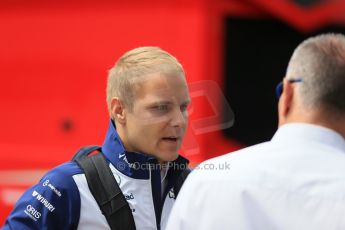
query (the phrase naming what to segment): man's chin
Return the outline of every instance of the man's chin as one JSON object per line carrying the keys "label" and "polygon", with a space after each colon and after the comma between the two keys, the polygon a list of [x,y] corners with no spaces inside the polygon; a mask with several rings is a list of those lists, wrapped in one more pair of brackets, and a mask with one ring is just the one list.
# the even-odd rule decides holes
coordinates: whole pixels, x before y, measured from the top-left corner
{"label": "man's chin", "polygon": [[175,161],[178,157],[179,156],[178,152],[174,152],[176,153],[170,153],[163,155],[162,154],[159,160],[159,161],[164,162],[170,162]]}

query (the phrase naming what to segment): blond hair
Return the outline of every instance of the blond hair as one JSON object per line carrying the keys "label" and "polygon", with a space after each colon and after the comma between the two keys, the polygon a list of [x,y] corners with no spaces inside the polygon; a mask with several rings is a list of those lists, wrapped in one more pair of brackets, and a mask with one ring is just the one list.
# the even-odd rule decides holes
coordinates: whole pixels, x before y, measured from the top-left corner
{"label": "blond hair", "polygon": [[132,108],[135,97],[135,87],[139,81],[144,81],[143,77],[146,75],[156,73],[172,76],[178,76],[180,75],[185,76],[185,74],[182,66],[176,58],[167,52],[157,47],[151,47],[147,46],[145,47],[139,47],[129,51],[124,54],[109,71],[108,77],[106,95],[107,93],[107,103],[109,112],[111,117],[111,102],[112,98],[117,97],[130,109]]}

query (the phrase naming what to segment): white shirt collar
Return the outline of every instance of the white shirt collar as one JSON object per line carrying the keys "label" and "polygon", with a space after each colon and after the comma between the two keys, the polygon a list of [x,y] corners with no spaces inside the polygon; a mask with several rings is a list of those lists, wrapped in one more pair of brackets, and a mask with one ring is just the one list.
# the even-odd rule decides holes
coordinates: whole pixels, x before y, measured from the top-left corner
{"label": "white shirt collar", "polygon": [[273,142],[277,142],[281,141],[288,142],[305,141],[307,140],[316,142],[320,142],[327,145],[337,148],[345,152],[345,140],[340,134],[333,130],[328,128],[316,125],[304,123],[290,123],[280,127],[275,134],[272,139]]}

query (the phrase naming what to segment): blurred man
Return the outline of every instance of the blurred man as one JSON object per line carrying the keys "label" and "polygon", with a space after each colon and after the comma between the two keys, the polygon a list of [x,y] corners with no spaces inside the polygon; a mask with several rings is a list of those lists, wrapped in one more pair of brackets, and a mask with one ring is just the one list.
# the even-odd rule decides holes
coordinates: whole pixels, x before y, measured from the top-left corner
{"label": "blurred man", "polygon": [[[175,200],[174,187],[182,171],[186,168],[187,160],[178,154],[187,125],[187,107],[190,101],[184,70],[181,65],[173,56],[157,47],[141,47],[130,51],[123,55],[109,73],[107,87],[107,102],[111,120],[104,143],[101,149],[119,186],[130,208],[129,214],[133,215],[136,229],[160,229],[165,227],[169,213]],[[4,229],[97,229],[111,229],[106,219],[103,215],[88,185],[84,172],[74,160],[52,169],[44,176],[39,183],[30,188],[20,199],[6,221]]]}
{"label": "blurred man", "polygon": [[345,36],[338,34],[326,34],[308,39],[298,46],[292,56],[288,66],[286,76],[277,91],[279,96],[279,128],[270,142],[260,144],[204,162],[189,176],[179,195],[168,222],[168,230],[183,229],[242,229],[288,229],[345,229],[345,219],[343,214],[345,210],[345,137]]}

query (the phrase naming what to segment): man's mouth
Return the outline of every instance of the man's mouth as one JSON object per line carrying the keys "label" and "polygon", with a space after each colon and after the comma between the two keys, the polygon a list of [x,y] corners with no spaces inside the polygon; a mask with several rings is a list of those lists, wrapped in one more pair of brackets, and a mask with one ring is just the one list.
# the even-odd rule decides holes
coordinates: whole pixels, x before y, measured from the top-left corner
{"label": "man's mouth", "polygon": [[161,138],[165,141],[176,142],[180,139],[179,138],[174,136],[168,136],[170,137],[165,137]]}

